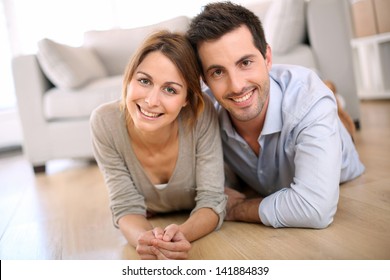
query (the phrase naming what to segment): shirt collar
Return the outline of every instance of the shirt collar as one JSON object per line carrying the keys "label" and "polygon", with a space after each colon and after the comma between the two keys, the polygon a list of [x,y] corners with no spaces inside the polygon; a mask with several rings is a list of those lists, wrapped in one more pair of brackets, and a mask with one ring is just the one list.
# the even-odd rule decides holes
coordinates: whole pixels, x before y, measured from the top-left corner
{"label": "shirt collar", "polygon": [[265,121],[261,135],[266,135],[276,133],[281,131],[282,127],[282,100],[283,94],[281,89],[277,82],[270,77],[270,95],[268,107],[266,115]]}
{"label": "shirt collar", "polygon": [[232,125],[229,115],[226,109],[224,108],[219,104],[217,106],[219,113],[219,120],[221,128],[224,133],[223,135],[229,138],[236,138],[236,132]]}

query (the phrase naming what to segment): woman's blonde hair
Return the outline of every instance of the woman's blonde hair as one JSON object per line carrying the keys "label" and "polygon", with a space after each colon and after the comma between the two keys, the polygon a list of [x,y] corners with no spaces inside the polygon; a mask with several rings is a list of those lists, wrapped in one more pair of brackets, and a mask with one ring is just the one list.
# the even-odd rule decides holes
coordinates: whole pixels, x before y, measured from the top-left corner
{"label": "woman's blonde hair", "polygon": [[125,112],[127,123],[132,120],[126,106],[127,88],[137,68],[142,62],[148,54],[158,51],[171,60],[174,65],[176,66],[182,77],[185,80],[187,88],[187,106],[183,107],[180,113],[181,117],[187,128],[192,128],[204,107],[204,102],[200,82],[201,72],[194,52],[188,40],[183,34],[163,30],[151,34],[138,49],[128,64],[125,71],[122,88],[122,99],[120,103],[121,110]]}

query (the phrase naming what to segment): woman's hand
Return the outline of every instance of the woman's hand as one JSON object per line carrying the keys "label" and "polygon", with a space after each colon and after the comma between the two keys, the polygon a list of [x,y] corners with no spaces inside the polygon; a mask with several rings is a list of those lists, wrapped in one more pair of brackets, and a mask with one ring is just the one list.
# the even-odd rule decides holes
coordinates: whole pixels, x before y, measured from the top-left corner
{"label": "woman's hand", "polygon": [[149,221],[142,215],[135,215],[127,215],[122,217],[119,221],[119,227],[131,246],[133,246],[140,258],[145,260],[168,259],[188,259],[188,252],[191,248],[191,244],[177,224],[171,224],[164,229],[157,227],[153,228]]}
{"label": "woman's hand", "polygon": [[167,226],[164,230],[160,228],[155,228],[152,230],[147,231],[141,234],[138,239],[137,242],[136,250],[141,259],[145,260],[176,259],[188,259],[188,253],[191,248],[190,242],[186,239],[184,235],[180,230],[178,225],[174,224]]}
{"label": "woman's hand", "polygon": [[191,245],[184,235],[180,230],[179,226],[175,224],[171,224],[165,228],[162,237],[162,239],[156,238],[152,241],[153,248],[151,248],[153,253],[157,259],[188,259],[188,253],[191,249]]}
{"label": "woman's hand", "polygon": [[156,254],[154,254],[153,245],[152,246],[153,240],[157,239],[162,240],[164,234],[164,230],[160,228],[155,228],[152,230],[146,231],[140,235],[137,241],[136,250],[141,259],[147,260],[148,259],[154,260],[157,259]]}
{"label": "woman's hand", "polygon": [[152,248],[154,247],[150,244],[152,244],[152,240],[156,239],[153,233],[153,230],[149,230],[141,234],[137,240],[137,243],[135,248],[141,260],[155,260],[156,256],[153,252]]}

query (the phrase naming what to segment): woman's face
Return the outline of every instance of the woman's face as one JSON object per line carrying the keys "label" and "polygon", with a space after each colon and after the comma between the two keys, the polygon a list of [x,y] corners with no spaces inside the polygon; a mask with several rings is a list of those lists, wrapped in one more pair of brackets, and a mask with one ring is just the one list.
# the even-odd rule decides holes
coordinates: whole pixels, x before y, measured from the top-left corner
{"label": "woman's face", "polygon": [[146,132],[156,131],[173,123],[176,119],[182,108],[187,105],[187,86],[180,73],[170,59],[169,59],[159,51],[155,51],[148,54],[136,69],[134,74],[129,83],[127,89],[126,106],[133,122],[136,128]]}

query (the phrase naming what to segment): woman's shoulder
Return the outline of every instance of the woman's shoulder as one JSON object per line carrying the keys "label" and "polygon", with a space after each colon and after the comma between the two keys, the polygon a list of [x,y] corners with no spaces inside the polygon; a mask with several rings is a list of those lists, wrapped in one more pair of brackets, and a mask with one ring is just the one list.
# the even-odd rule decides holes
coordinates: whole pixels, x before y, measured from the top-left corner
{"label": "woman's shoulder", "polygon": [[98,115],[104,114],[102,115],[111,114],[120,113],[120,100],[114,100],[100,105],[93,110],[93,114],[100,114]]}
{"label": "woman's shoulder", "polygon": [[120,100],[117,100],[106,103],[100,105],[94,109],[91,115],[91,121],[95,121],[94,120],[103,118],[108,120],[112,118],[116,118],[121,115],[120,104]]}
{"label": "woman's shoulder", "polygon": [[206,94],[204,94],[204,108],[197,121],[196,128],[197,131],[207,131],[212,126],[218,126],[218,118],[216,109],[214,106],[213,100]]}

